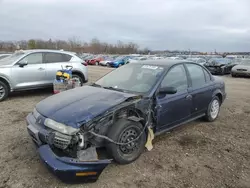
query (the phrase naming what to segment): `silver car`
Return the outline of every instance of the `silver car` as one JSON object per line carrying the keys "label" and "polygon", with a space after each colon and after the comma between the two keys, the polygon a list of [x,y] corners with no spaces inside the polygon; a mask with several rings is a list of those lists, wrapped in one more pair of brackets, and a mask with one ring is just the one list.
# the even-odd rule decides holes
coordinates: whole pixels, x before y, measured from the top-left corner
{"label": "silver car", "polygon": [[241,76],[250,76],[250,59],[242,59],[239,63],[239,64],[235,66],[231,69],[231,73],[232,77]]}
{"label": "silver car", "polygon": [[11,55],[12,54],[0,54],[0,59],[2,59]]}
{"label": "silver car", "polygon": [[54,80],[56,76],[56,72],[61,69],[64,69],[68,66],[72,66],[72,76],[80,81],[81,85],[88,80],[88,71],[87,64],[73,52],[68,52],[60,50],[22,50],[14,53],[10,56],[0,60],[0,101],[2,101],[8,97],[9,93],[14,91],[21,90],[25,90],[43,88],[52,86]]}

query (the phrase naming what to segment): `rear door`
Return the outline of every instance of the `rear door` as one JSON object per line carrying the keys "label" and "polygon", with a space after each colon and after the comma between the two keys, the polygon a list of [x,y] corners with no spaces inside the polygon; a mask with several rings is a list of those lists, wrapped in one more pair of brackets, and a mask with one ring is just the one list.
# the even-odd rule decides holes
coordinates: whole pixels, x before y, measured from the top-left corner
{"label": "rear door", "polygon": [[70,59],[73,57],[70,55],[62,53],[51,52],[47,52],[45,53],[44,54],[44,59],[46,66],[46,82],[49,83],[53,83],[53,82],[56,77],[56,73],[57,71],[62,69],[66,69],[66,66],[69,65],[71,66],[72,65],[70,61]]}
{"label": "rear door", "polygon": [[195,117],[202,114],[206,112],[208,106],[212,99],[213,86],[213,82],[211,81],[211,77],[207,70],[201,66],[196,64],[189,63],[185,65],[188,71],[188,76],[191,82],[191,86],[189,90],[189,92],[192,97],[193,104],[192,111],[192,116]]}
{"label": "rear door", "polygon": [[[13,87],[16,89],[25,89],[31,87],[38,87],[46,84],[46,73],[45,69],[46,69],[45,65],[43,62],[43,54],[39,52],[35,52],[37,53],[33,53],[29,54],[22,59],[15,65],[12,67],[11,72],[11,76],[14,82]],[[18,64],[23,62],[28,64],[22,67],[18,66],[20,65]]]}

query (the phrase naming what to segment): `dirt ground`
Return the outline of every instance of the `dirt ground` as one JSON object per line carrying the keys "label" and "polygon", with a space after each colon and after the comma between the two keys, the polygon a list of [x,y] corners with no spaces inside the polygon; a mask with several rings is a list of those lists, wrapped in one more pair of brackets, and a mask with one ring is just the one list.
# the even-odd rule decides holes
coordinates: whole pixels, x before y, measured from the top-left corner
{"label": "dirt ground", "polygon": [[[71,185],[64,184],[55,178],[45,167],[40,161],[26,130],[25,116],[32,111],[36,103],[53,94],[51,89],[17,93],[13,94],[9,99],[0,104],[0,187],[87,187],[92,188],[96,187],[103,188],[123,187],[140,188],[148,187],[181,188],[197,187],[198,188],[250,188],[250,79],[238,78],[232,78],[229,76],[224,76],[228,97],[222,107],[219,118],[214,123],[207,123],[200,120],[181,127],[174,130],[159,137],[154,140],[154,148],[151,152],[145,151],[138,160],[131,164],[127,165],[120,165],[112,164],[106,168],[96,183]],[[101,76],[107,73],[110,69],[102,67],[89,66],[90,81],[94,81]]]}

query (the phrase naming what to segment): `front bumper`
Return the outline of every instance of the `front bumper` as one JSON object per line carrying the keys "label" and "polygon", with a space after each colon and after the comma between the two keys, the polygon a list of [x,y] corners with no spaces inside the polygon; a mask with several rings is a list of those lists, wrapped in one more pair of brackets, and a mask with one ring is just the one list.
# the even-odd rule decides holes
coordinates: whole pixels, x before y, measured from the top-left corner
{"label": "front bumper", "polygon": [[66,157],[59,157],[54,154],[49,145],[43,145],[38,148],[38,152],[40,157],[42,161],[53,174],[62,181],[66,183],[70,183],[91,182],[95,182],[98,178],[106,166],[112,162],[109,160],[87,161],[78,161],[77,159]]}
{"label": "front bumper", "polygon": [[248,76],[249,77],[250,76],[250,72],[248,71],[231,71],[231,75],[232,74],[236,76]]}
{"label": "front bumper", "polygon": [[28,132],[38,149],[37,149],[41,160],[54,175],[62,181],[66,183],[94,182],[96,181],[106,166],[112,162],[108,159],[93,161],[81,161],[76,158],[64,157],[60,157],[55,154],[47,143],[45,142],[48,131],[42,127],[36,124],[34,117],[31,113],[26,117],[27,124],[27,128]]}
{"label": "front bumper", "polygon": [[222,72],[222,68],[217,66],[206,66],[206,67],[211,73],[212,74],[221,74]]}

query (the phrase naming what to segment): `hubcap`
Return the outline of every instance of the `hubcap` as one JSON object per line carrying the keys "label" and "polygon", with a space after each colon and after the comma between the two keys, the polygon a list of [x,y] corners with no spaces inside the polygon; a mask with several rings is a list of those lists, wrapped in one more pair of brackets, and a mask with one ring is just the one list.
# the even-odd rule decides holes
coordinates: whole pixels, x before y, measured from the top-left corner
{"label": "hubcap", "polygon": [[214,100],[211,105],[211,108],[210,113],[212,118],[215,119],[217,116],[219,112],[219,101],[218,100]]}
{"label": "hubcap", "polygon": [[5,90],[3,86],[0,85],[0,99],[2,99],[3,98],[5,94]]}
{"label": "hubcap", "polygon": [[120,141],[121,143],[125,143],[130,142],[130,143],[126,145],[122,145],[119,147],[122,153],[126,154],[130,154],[134,152],[138,147],[138,143],[139,139],[135,141],[131,142],[129,141],[136,139],[138,135],[137,131],[133,128],[130,129],[126,130],[125,130],[120,137]]}

